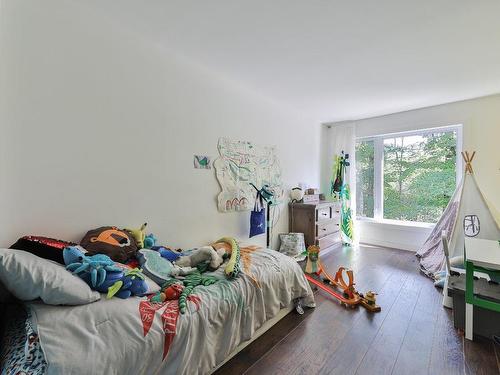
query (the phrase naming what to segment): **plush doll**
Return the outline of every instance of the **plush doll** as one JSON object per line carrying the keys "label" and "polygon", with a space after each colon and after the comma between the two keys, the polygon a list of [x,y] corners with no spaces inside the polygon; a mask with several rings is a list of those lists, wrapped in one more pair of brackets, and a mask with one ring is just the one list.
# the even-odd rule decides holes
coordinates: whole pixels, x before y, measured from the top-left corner
{"label": "plush doll", "polygon": [[161,291],[157,293],[151,298],[151,302],[158,303],[163,302],[167,300],[175,300],[179,299],[180,296],[184,289],[184,285],[179,282],[168,285],[166,285]]}
{"label": "plush doll", "polygon": [[161,285],[163,284],[173,276],[183,276],[193,272],[197,269],[188,267],[182,267],[178,265],[174,266],[171,262],[164,258],[156,251],[148,249],[141,249],[137,254],[140,263],[144,273],[154,281]]}
{"label": "plush doll", "polygon": [[110,257],[114,261],[121,262],[125,262],[134,256],[137,250],[137,244],[133,236],[128,232],[111,226],[107,226],[89,230],[79,243],[84,249],[88,251],[88,255],[104,254]]}
{"label": "plush doll", "polygon": [[93,289],[102,293],[107,293],[107,298],[111,298],[115,295],[120,298],[127,298],[133,295],[143,296],[148,290],[144,277],[139,269],[125,270],[115,264],[108,256],[101,254],[90,256],[85,256],[81,250],[75,246],[71,246],[63,249],[63,256],[67,269],[81,278]]}
{"label": "plush doll", "polygon": [[144,239],[144,248],[149,249],[150,249],[156,245],[157,239],[152,232],[151,234],[146,235]]}
{"label": "plush doll", "polygon": [[99,287],[106,279],[108,273],[122,273],[121,269],[115,265],[111,258],[103,254],[99,254],[91,256],[87,256],[76,246],[68,246],[63,251],[63,258],[66,265],[66,269],[82,278],[93,288]]}
{"label": "plush doll", "polygon": [[124,272],[124,276],[120,280],[116,281],[111,285],[107,289],[107,298],[109,299],[115,295],[120,298],[124,299],[128,298],[132,295],[141,296],[145,295],[148,289],[147,284],[145,278],[140,269],[135,268]]}
{"label": "plush doll", "polygon": [[177,265],[181,267],[195,267],[201,263],[205,262],[209,262],[209,267],[212,271],[217,269],[224,261],[223,256],[226,250],[221,250],[217,251],[211,246],[206,246],[194,249],[193,250],[190,255],[180,256],[175,263]]}
{"label": "plush doll", "polygon": [[320,272],[320,266],[318,265],[319,253],[320,249],[319,247],[314,245],[310,245],[307,250],[307,264],[306,262],[305,272],[309,274]]}
{"label": "plush doll", "polygon": [[153,246],[151,249],[159,252],[161,256],[171,262],[175,262],[181,255],[181,254],[163,246]]}
{"label": "plush doll", "polygon": [[129,232],[134,238],[139,249],[145,248],[144,247],[144,241],[146,237],[145,229],[148,223],[144,223],[140,228],[136,229],[125,228],[125,231]]}
{"label": "plush doll", "polygon": [[241,270],[240,260],[241,258],[241,252],[240,247],[238,243],[234,238],[230,237],[224,237],[217,241],[214,245],[218,252],[224,250],[225,254],[229,259],[224,269],[224,273],[228,279],[232,279],[238,277]]}
{"label": "plush doll", "polygon": [[196,269],[198,268],[188,267],[181,267],[175,264],[174,263],[171,272],[171,276],[176,277],[182,276],[186,276],[198,270]]}

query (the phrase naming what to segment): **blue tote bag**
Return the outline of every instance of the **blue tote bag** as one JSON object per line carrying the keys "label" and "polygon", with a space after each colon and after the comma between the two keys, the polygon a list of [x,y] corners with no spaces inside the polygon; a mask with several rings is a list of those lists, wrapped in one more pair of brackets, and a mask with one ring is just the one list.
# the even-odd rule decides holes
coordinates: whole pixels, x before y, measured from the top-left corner
{"label": "blue tote bag", "polygon": [[262,197],[260,193],[257,193],[257,195],[254,208],[251,212],[250,219],[250,238],[257,235],[264,234],[266,231],[266,218],[265,216],[266,212]]}

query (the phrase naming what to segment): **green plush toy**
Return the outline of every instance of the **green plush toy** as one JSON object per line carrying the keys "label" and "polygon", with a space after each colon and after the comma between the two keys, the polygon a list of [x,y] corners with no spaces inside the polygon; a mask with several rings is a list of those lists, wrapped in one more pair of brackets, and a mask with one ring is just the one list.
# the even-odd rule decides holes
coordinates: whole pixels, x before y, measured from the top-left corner
{"label": "green plush toy", "polygon": [[125,228],[126,231],[130,233],[135,240],[139,249],[143,249],[144,247],[144,241],[146,237],[146,234],[145,229],[148,223],[144,223],[140,228],[136,229]]}
{"label": "green plush toy", "polygon": [[234,238],[230,237],[225,237],[220,239],[215,243],[225,243],[231,247],[230,258],[224,270],[226,277],[230,279],[237,277],[241,271],[240,267],[240,247],[238,243]]}
{"label": "green plush toy", "polygon": [[180,296],[178,301],[179,307],[181,314],[185,314],[187,307],[187,298],[193,291],[194,287],[201,285],[206,286],[211,285],[217,282],[219,280],[213,276],[207,276],[203,275],[198,271],[194,272],[194,273],[187,275],[183,281],[184,286],[185,286]]}

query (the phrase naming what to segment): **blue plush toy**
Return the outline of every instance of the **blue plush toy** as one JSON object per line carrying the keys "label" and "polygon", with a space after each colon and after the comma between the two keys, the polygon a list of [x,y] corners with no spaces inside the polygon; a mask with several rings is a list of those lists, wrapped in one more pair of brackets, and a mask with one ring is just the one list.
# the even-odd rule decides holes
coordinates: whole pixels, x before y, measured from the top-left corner
{"label": "blue plush toy", "polygon": [[113,275],[99,288],[97,290],[103,293],[107,293],[107,297],[108,299],[114,296],[124,299],[128,298],[132,295],[142,296],[145,295],[148,289],[144,276],[140,270],[136,268],[121,273],[121,277],[117,277],[120,275]]}
{"label": "blue plush toy", "polygon": [[108,272],[122,272],[120,268],[116,267],[114,262],[107,255],[99,254],[91,256],[85,256],[83,252],[76,246],[65,247],[63,251],[63,258],[66,265],[66,269],[79,276],[84,279],[85,274],[89,280],[88,282],[91,287],[96,288],[103,284],[106,278]]}
{"label": "blue plush toy", "polygon": [[107,293],[107,299],[115,295],[120,298],[127,298],[133,295],[144,295],[147,291],[147,285],[142,274],[139,269],[125,270],[117,266],[108,256],[101,254],[90,256],[85,256],[83,252],[76,246],[71,246],[63,249],[63,258],[67,269],[81,278],[93,289],[103,293]]}
{"label": "blue plush toy", "polygon": [[149,233],[151,234],[146,235],[144,241],[144,248],[149,249],[150,249],[156,244],[157,240],[153,233]]}
{"label": "blue plush toy", "polygon": [[161,256],[171,262],[175,262],[180,256],[180,254],[173,251],[163,246],[153,246],[151,249],[159,252]]}

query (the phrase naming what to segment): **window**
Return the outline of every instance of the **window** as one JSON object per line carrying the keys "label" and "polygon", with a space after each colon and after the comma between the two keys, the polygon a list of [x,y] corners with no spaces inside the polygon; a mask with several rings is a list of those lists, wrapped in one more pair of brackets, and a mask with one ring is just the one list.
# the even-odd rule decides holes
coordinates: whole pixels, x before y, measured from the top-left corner
{"label": "window", "polygon": [[461,140],[461,126],[450,127],[387,135],[358,139],[356,146],[357,189],[356,193],[357,211],[358,217],[416,222],[436,223],[449,201],[456,187],[461,164],[459,144]]}

